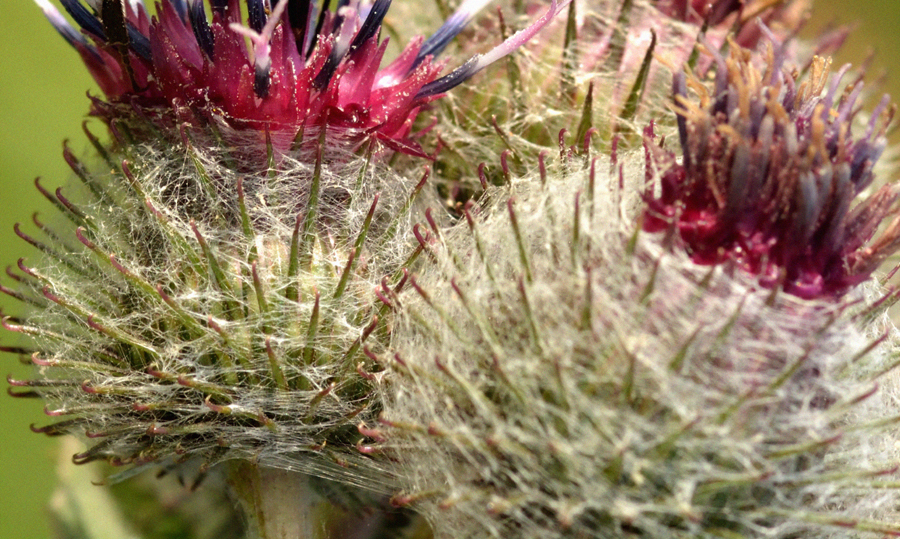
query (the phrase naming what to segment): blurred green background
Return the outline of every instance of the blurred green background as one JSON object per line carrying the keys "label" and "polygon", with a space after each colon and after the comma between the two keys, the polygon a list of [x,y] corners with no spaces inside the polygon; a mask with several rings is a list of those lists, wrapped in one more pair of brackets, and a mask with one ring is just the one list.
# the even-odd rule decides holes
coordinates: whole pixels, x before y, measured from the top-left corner
{"label": "blurred green background", "polygon": [[[36,175],[45,178],[45,186],[54,188],[65,183],[70,174],[61,156],[61,142],[68,137],[77,153],[81,153],[87,144],[81,132],[81,124],[87,109],[86,90],[97,93],[96,87],[81,65],[77,55],[56,33],[33,3],[26,0],[2,0],[5,7],[0,22],[0,81],[0,253],[0,266],[14,265],[21,255],[34,256],[28,247],[13,234],[12,227],[15,222],[29,223],[33,212],[50,213],[50,205],[36,193],[32,183]],[[54,484],[54,469],[57,464],[54,440],[30,433],[28,424],[46,424],[39,401],[13,399],[0,394],[0,539],[42,539],[49,536],[45,507]],[[870,79],[886,74],[886,90],[900,101],[900,73],[896,72],[900,49],[900,13],[895,0],[820,0],[815,5],[814,18],[805,32],[812,36],[830,22],[859,24],[836,61],[838,65],[850,61],[859,63],[871,49],[876,53]],[[20,379],[29,377],[30,370],[7,353],[0,356],[0,372]],[[14,313],[17,307],[2,296],[0,306],[4,312]],[[0,342],[11,345],[16,337],[2,331]]]}

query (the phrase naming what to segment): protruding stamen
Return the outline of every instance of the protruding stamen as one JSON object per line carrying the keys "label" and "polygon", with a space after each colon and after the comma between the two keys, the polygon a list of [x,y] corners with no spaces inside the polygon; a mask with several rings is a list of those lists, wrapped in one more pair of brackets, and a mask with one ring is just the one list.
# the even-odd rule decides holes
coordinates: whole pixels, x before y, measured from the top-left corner
{"label": "protruding stamen", "polygon": [[521,30],[484,55],[476,55],[461,66],[447,75],[422,86],[416,95],[416,99],[428,98],[445,92],[467,80],[484,68],[510,54],[523,45],[547,25],[559,11],[568,5],[571,0],[553,1],[547,12],[530,26]]}
{"label": "protruding stamen", "polygon": [[62,37],[73,46],[77,48],[83,47],[95,55],[99,56],[95,48],[91,45],[83,34],[74,28],[48,0],[35,0],[36,4],[40,7],[49,21]]}
{"label": "protruding stamen", "polygon": [[265,25],[259,33],[252,29],[243,26],[237,23],[230,23],[229,28],[233,31],[250,39],[253,46],[254,68],[255,75],[254,84],[254,90],[258,97],[263,98],[268,96],[270,81],[269,77],[272,63],[270,54],[271,50],[270,43],[273,33],[290,0],[280,0],[273,11]]}
{"label": "protruding stamen", "polygon": [[185,0],[171,0],[171,3],[182,20],[188,20],[188,7]]}
{"label": "protruding stamen", "polygon": [[[350,36],[353,29],[352,25],[358,17],[345,17],[336,41],[331,53],[313,83],[314,88],[321,90],[326,88],[338,66],[347,54],[351,56],[367,41],[378,34],[387,11],[391,4],[391,0],[376,0],[359,30],[350,41]],[[344,10],[352,9],[347,6]]]}
{"label": "protruding stamen", "polygon": [[463,30],[479,11],[492,1],[490,0],[466,0],[457,10],[454,14],[449,17],[442,26],[423,43],[409,71],[413,71],[428,55],[435,56],[439,55],[454,38]]}
{"label": "protruding stamen", "polygon": [[260,33],[266,23],[265,5],[264,5],[263,0],[247,0],[248,18],[248,22],[249,28],[258,33]]}
{"label": "protruding stamen", "polygon": [[290,0],[287,7],[288,18],[295,40],[298,52],[302,55],[305,49],[307,38],[307,30],[311,13],[311,0]]}
{"label": "protruding stamen", "polygon": [[211,7],[215,16],[225,17],[229,6],[229,0],[210,0]]}
{"label": "protruding stamen", "polygon": [[366,42],[377,35],[379,33],[383,21],[391,4],[392,0],[376,0],[368,14],[361,28],[354,38],[349,48],[348,55],[352,58],[357,50]]}
{"label": "protruding stamen", "polygon": [[298,47],[298,51],[306,58],[308,59],[313,50],[315,36],[321,35],[326,17],[329,12],[330,0],[323,0],[322,5],[319,11],[319,16],[314,31],[309,34],[304,44],[303,50]]}
{"label": "protruding stamen", "polygon": [[99,19],[88,11],[78,0],[59,0],[64,8],[80,27],[85,31],[93,35],[102,41],[107,41],[107,37],[104,31],[103,25]]}
{"label": "protruding stamen", "polygon": [[465,63],[448,74],[442,77],[422,86],[416,96],[417,99],[427,98],[444,93],[466,81],[481,69],[479,66],[479,55],[471,58]]}
{"label": "protruding stamen", "polygon": [[128,43],[131,50],[143,59],[149,61],[152,59],[150,41],[148,37],[141,33],[139,29],[129,22],[127,22],[126,27],[128,38]]}

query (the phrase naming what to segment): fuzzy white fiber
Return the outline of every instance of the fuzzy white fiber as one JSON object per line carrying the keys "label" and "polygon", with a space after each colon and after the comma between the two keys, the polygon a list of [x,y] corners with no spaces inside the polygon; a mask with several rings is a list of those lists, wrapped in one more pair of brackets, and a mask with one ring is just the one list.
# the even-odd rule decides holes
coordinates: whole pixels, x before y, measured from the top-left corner
{"label": "fuzzy white fiber", "polygon": [[896,532],[897,444],[897,331],[874,303],[880,293],[870,285],[836,302],[802,300],[763,288],[736,268],[697,266],[671,245],[671,238],[635,232],[635,185],[641,185],[640,167],[631,167],[624,192],[605,161],[582,165],[574,161],[560,164],[545,185],[529,175],[491,193],[492,202],[473,218],[474,228],[463,221],[434,245],[434,263],[420,270],[416,290],[403,297],[408,316],[393,333],[396,354],[383,356],[394,374],[384,388],[383,437],[391,455],[399,461],[404,492],[395,499],[426,511],[438,537],[653,537],[877,537]]}
{"label": "fuzzy white fiber", "polygon": [[351,465],[365,459],[355,448],[357,419],[372,413],[373,394],[356,368],[363,359],[362,345],[381,350],[386,330],[378,324],[380,306],[373,292],[383,277],[398,273],[412,251],[410,219],[421,220],[418,184],[423,168],[402,176],[335,136],[324,138],[319,165],[315,150],[274,152],[270,170],[259,162],[269,149],[259,136],[249,140],[221,128],[229,147],[202,140],[187,144],[129,146],[122,154],[128,165],[112,172],[100,165],[96,174],[79,163],[87,189],[66,188],[61,191],[75,210],[65,210],[55,226],[42,225],[45,257],[25,261],[18,297],[33,307],[8,325],[29,337],[40,377],[28,384],[42,395],[54,420],[46,432],[87,435],[88,450],[75,456],[76,462],[102,459],[121,465],[168,464],[197,458],[205,467],[234,457],[320,476],[333,476],[377,490],[385,488]]}

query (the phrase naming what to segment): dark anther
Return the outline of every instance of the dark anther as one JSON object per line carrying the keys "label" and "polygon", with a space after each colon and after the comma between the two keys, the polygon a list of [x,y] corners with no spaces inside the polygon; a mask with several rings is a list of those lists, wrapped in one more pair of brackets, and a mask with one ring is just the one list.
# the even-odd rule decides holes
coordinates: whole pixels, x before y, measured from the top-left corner
{"label": "dark anther", "polygon": [[190,6],[189,13],[189,18],[194,34],[199,46],[210,60],[213,58],[214,48],[214,37],[207,19],[202,1],[195,0]]}
{"label": "dark anther", "polygon": [[345,54],[352,58],[356,52],[364,43],[378,34],[385,16],[392,0],[376,0],[357,34],[354,37],[348,49],[344,51],[333,49],[321,70],[312,83],[315,89],[322,90],[326,88],[338,66],[343,59]]}
{"label": "dark anther", "polygon": [[85,31],[93,35],[102,41],[106,41],[106,35],[104,31],[104,26],[98,18],[89,12],[87,8],[82,5],[78,0],[59,0],[64,8],[80,27]]}
{"label": "dark anther", "polygon": [[266,20],[265,8],[262,0],[247,0],[248,20],[249,27],[257,33],[261,33],[267,19]]}
{"label": "dark anther", "polygon": [[310,0],[288,0],[288,4],[287,8],[288,18],[296,43],[298,53],[304,56],[304,49],[307,29],[311,8]]}
{"label": "dark anther", "polygon": [[418,99],[422,99],[444,93],[464,82],[474,74],[478,69],[478,56],[475,56],[448,74],[422,86],[414,98]]}

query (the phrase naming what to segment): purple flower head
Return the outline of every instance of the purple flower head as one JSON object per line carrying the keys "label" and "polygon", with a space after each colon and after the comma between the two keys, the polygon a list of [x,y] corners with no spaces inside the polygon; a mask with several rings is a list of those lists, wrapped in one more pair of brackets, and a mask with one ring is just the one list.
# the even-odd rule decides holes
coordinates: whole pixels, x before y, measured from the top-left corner
{"label": "purple flower head", "polygon": [[[645,194],[647,205],[643,227],[648,232],[674,231],[676,240],[696,263],[710,265],[729,262],[758,277],[762,287],[782,287],[787,292],[803,298],[836,297],[867,278],[887,256],[900,247],[900,223],[896,219],[873,241],[883,218],[896,213],[897,185],[885,185],[868,196],[864,194],[873,182],[873,167],[886,145],[884,134],[893,112],[885,95],[860,136],[852,134],[862,86],[858,80],[840,92],[849,65],[829,77],[829,60],[815,57],[805,81],[782,65],[782,54],[769,47],[761,70],[754,62],[760,57],[734,46],[729,58],[716,57],[718,68],[712,93],[697,81],[678,74],[674,82],[682,160],[678,161],[673,153],[653,143],[652,128],[644,139],[649,158],[648,177],[658,174],[658,185],[649,185]],[[699,95],[699,101],[687,98],[688,85]]]}
{"label": "purple flower head", "polygon": [[207,15],[203,0],[160,0],[156,16],[150,18],[142,0],[87,0],[87,7],[78,0],[59,0],[81,31],[72,26],[48,0],[36,0],[58,32],[75,48],[110,102],[157,108],[169,107],[184,120],[221,118],[234,128],[284,133],[291,139],[308,127],[344,128],[359,138],[373,137],[397,149],[415,152],[408,139],[411,125],[421,107],[512,51],[536,33],[568,2],[554,0],[546,14],[530,27],[511,37],[488,54],[476,56],[448,74],[440,76],[444,64],[433,60],[490,0],[467,0],[430,39],[414,38],[396,59],[382,67],[388,39],[380,40],[381,26],[392,0],[340,0],[333,11],[328,0],[319,9],[309,0],[281,0],[270,6],[268,0],[246,0],[247,22],[243,21],[239,0],[210,0],[211,17]]}

